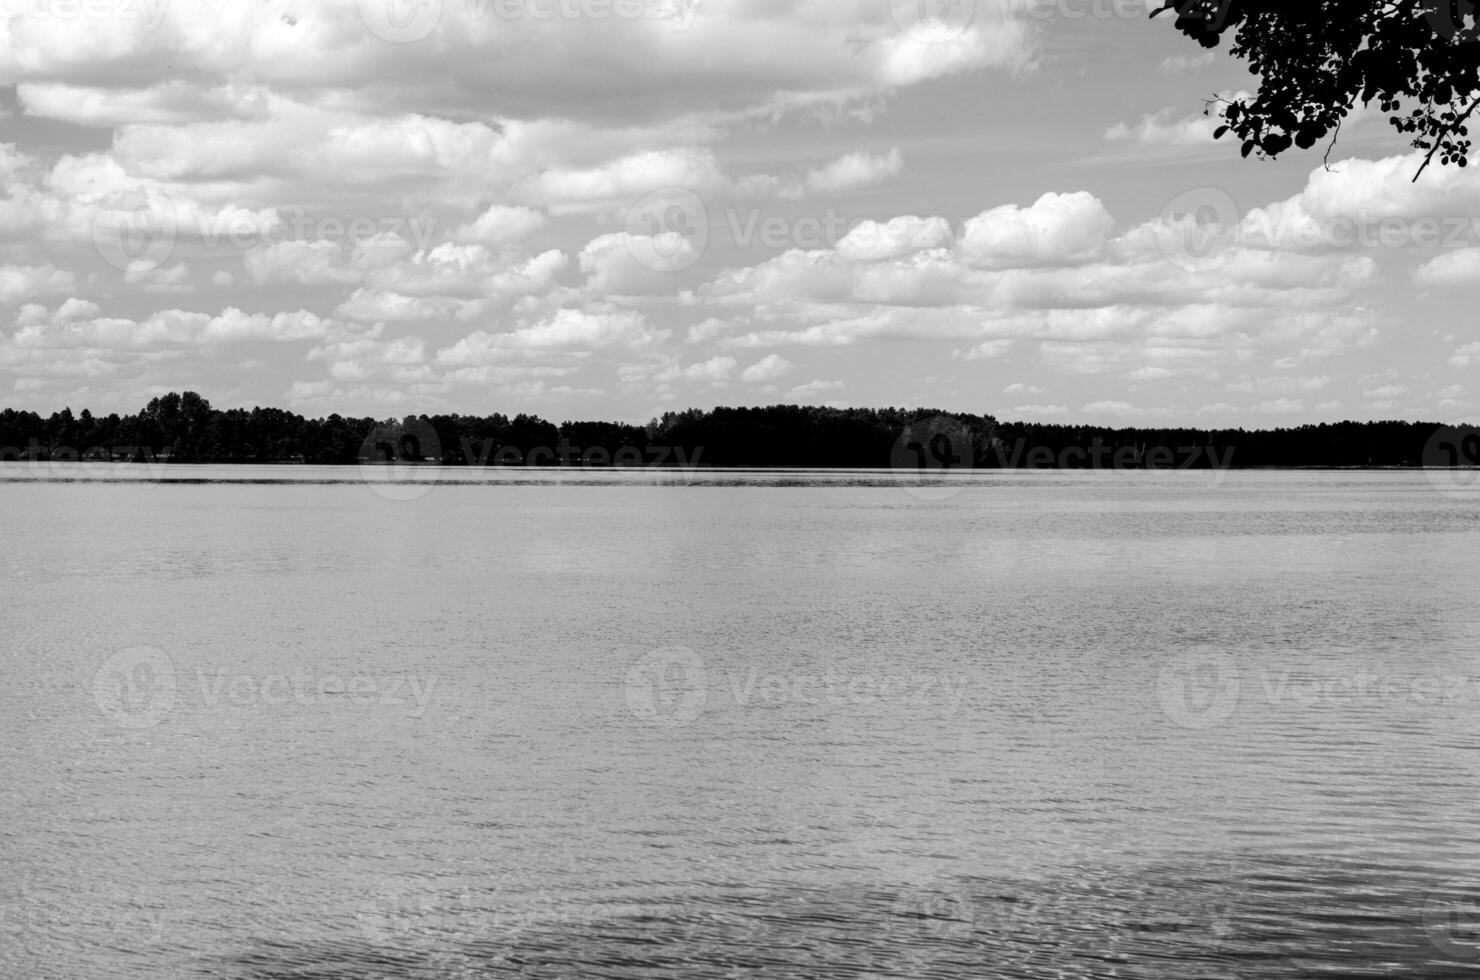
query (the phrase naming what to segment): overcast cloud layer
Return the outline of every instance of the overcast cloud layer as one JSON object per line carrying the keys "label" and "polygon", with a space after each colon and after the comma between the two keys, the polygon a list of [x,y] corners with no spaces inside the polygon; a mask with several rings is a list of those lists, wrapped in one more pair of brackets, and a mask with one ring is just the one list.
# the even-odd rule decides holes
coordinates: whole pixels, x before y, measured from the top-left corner
{"label": "overcast cloud layer", "polygon": [[1414,186],[1418,157],[1367,113],[1348,124],[1326,170],[1319,151],[1274,163],[1238,160],[1236,145],[1213,143],[1203,100],[1252,86],[1239,64],[1201,52],[1134,0],[955,0],[223,0],[0,0],[0,405],[130,411],[158,392],[194,388],[222,406],[273,404],[316,415],[515,411],[641,421],[670,408],[784,402],[928,406],[1053,422],[1267,426],[1349,418],[1465,419],[1475,406],[1480,335],[1469,312],[1480,286],[1480,170],[1431,170]]}

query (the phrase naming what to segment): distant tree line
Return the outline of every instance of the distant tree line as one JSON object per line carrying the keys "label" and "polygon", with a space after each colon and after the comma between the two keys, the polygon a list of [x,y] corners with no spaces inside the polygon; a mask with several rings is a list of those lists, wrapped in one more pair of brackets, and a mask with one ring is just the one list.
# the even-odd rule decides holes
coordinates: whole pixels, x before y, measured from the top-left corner
{"label": "distant tree line", "polygon": [[155,397],[138,414],[101,416],[64,409],[48,417],[11,409],[0,410],[0,459],[166,460],[179,462],[351,464],[395,460],[454,466],[509,465],[695,465],[715,467],[919,468],[1268,467],[1385,467],[1480,464],[1480,431],[1413,422],[1344,422],[1273,430],[1103,427],[998,422],[994,417],[920,409],[846,409],[792,405],[669,412],[643,426],[612,422],[567,421],[558,425],[534,415],[416,415],[399,419],[349,418],[335,414],[315,420],[276,408],[217,410],[195,392]]}

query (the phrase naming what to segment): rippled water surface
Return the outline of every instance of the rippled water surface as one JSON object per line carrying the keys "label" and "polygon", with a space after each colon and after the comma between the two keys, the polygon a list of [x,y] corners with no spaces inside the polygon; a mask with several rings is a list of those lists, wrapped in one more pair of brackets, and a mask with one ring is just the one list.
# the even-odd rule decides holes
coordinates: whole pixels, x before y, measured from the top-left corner
{"label": "rippled water surface", "polygon": [[121,467],[62,475],[0,464],[0,975],[7,977],[662,977],[1247,977],[1468,976],[1480,969],[1480,494],[1413,473],[978,474],[919,489],[886,474],[527,474],[362,482],[358,470],[177,468],[166,483]]}

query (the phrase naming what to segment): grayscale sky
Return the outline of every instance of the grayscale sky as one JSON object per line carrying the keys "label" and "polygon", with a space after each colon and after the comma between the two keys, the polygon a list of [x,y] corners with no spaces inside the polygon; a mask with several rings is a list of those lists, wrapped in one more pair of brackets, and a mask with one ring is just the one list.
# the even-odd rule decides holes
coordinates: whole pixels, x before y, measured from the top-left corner
{"label": "grayscale sky", "polygon": [[133,411],[160,391],[197,389],[219,407],[274,405],[313,415],[528,411],[554,418],[646,419],[670,409],[784,402],[938,407],[1015,419],[1096,423],[1272,426],[1345,419],[1469,417],[1480,336],[1470,311],[1480,287],[1480,173],[1435,167],[1413,185],[1419,158],[1375,111],[1351,118],[1324,167],[1325,146],[1276,161],[1240,160],[1236,143],[1212,141],[1204,101],[1252,86],[1241,64],[1203,51],[1131,0],[294,0],[0,0],[0,406]]}

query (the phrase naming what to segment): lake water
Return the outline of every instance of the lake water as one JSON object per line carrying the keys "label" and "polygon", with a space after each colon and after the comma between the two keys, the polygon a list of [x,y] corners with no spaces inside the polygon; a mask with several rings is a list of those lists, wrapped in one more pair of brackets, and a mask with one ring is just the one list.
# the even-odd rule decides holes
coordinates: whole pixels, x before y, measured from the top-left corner
{"label": "lake water", "polygon": [[1415,473],[969,474],[920,490],[889,474],[460,474],[448,485],[364,485],[352,470],[177,468],[166,484],[122,466],[59,474],[10,463],[0,467],[0,976],[10,977],[395,977],[822,978],[1462,976],[1480,970],[1480,492]]}

